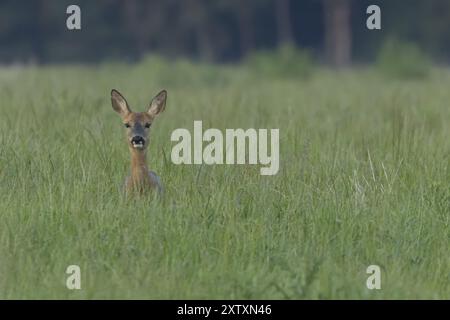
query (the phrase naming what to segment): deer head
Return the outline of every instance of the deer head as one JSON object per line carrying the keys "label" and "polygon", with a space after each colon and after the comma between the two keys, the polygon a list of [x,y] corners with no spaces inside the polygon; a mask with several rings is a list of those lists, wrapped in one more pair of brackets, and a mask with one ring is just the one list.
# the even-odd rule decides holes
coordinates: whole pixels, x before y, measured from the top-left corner
{"label": "deer head", "polygon": [[146,112],[133,112],[130,108],[126,100],[117,90],[113,89],[111,92],[111,100],[113,109],[120,115],[123,121],[126,131],[127,142],[131,150],[136,151],[145,151],[149,142],[149,138],[150,128],[157,115],[164,111],[166,103],[167,94],[166,90],[163,90],[156,95],[151,101]]}

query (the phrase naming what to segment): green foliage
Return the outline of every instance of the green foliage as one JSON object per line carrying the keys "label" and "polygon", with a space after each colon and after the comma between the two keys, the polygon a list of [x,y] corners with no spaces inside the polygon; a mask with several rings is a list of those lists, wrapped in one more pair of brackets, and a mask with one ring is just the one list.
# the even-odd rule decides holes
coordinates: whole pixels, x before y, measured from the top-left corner
{"label": "green foliage", "polygon": [[[5,1],[0,1],[0,59],[1,63],[18,62],[64,62],[101,61],[111,58],[136,61],[146,53],[150,52],[173,56],[186,56],[198,59],[206,58],[215,61],[241,60],[243,54],[260,46],[272,49],[280,42],[279,33],[274,27],[287,18],[296,44],[307,42],[318,56],[324,56],[324,27],[323,0],[311,0],[291,1],[288,16],[274,13],[278,1],[274,0],[166,1],[100,1],[78,0],[78,4],[82,10],[82,32],[66,31],[66,8],[72,1]],[[373,53],[386,33],[393,34],[400,38],[408,38],[416,42],[429,54],[441,61],[450,61],[450,0],[409,0],[410,5],[406,8],[402,0],[383,1],[383,32],[364,32],[365,11],[373,0],[349,1],[354,18],[348,21],[354,39],[352,52],[356,62],[372,62]],[[247,45],[245,49],[242,45],[244,40]]]}
{"label": "green foliage", "polygon": [[386,40],[379,52],[376,64],[381,73],[392,78],[407,79],[422,79],[428,76],[430,71],[431,63],[430,61],[423,51],[414,43],[404,42],[391,38]]}
{"label": "green foliage", "polygon": [[259,51],[252,53],[245,59],[245,63],[252,72],[259,76],[266,77],[291,78],[297,78],[304,79],[310,77],[314,69],[314,62],[310,53],[306,50],[302,50],[290,45],[285,45],[273,51]]}
{"label": "green foliage", "polygon": [[168,59],[158,55],[147,55],[142,59],[141,63],[135,65],[131,72],[138,77],[145,77],[145,73],[151,73],[155,78],[159,80],[160,84],[164,86],[182,86],[186,87],[213,86],[220,86],[225,84],[229,79],[229,67],[225,66],[215,65],[197,62],[197,63],[191,61],[187,59],[180,58],[174,59]]}
{"label": "green foliage", "polygon": [[[280,79],[272,77],[246,78],[242,69],[227,70],[228,81],[219,86],[207,77],[222,69],[186,64],[181,75],[168,62],[153,58],[138,65],[113,64],[91,67],[1,68],[0,76],[0,298],[5,299],[203,299],[383,299],[449,299],[449,211],[450,90],[449,70],[420,82],[399,82],[394,85],[365,72],[353,71],[339,74],[323,71],[300,85],[296,79]],[[280,128],[280,172],[274,176],[260,176],[259,165],[173,165],[170,160],[172,131],[178,127],[192,130],[193,120],[203,120],[204,128]],[[165,201],[159,202],[150,197],[126,201],[118,191],[129,171],[129,155],[120,118],[111,108],[110,88],[119,88],[135,111],[144,111],[149,101],[163,85],[161,79],[169,83],[167,109],[156,119],[152,127],[148,158],[149,167],[159,174],[166,188]],[[382,290],[368,291],[366,268],[374,263],[382,267]],[[68,290],[65,285],[67,265],[81,266],[81,290]],[[192,85],[190,79],[204,79]]]}

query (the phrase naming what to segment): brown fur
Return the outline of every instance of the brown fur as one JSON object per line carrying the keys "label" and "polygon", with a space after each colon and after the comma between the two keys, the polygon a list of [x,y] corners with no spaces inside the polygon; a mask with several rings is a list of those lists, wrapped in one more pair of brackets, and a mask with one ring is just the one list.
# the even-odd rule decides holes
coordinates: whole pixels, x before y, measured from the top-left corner
{"label": "brown fur", "polygon": [[[126,178],[124,186],[127,194],[136,192],[141,194],[151,190],[156,190],[161,193],[163,189],[159,177],[152,171],[148,169],[146,158],[146,153],[149,142],[150,127],[157,115],[164,111],[167,94],[165,90],[161,91],[151,102],[147,112],[132,112],[128,104],[121,94],[117,90],[112,90],[111,95],[112,105],[114,110],[121,115],[124,125],[126,125],[126,136],[131,158],[131,174]],[[144,141],[144,145],[137,149],[132,140],[135,137],[139,137]]]}

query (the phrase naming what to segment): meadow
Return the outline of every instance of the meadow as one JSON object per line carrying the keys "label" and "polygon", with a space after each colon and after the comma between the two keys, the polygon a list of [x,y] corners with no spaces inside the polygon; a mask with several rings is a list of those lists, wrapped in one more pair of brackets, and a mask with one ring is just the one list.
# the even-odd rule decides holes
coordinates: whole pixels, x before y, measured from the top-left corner
{"label": "meadow", "polygon": [[[243,67],[198,65],[183,61],[168,64],[155,58],[133,65],[110,62],[94,66],[80,65],[0,67],[0,299],[434,299],[450,299],[450,69],[436,69],[425,79],[387,79],[370,68],[336,71],[319,68],[306,78],[262,76]],[[204,128],[280,128],[280,169],[276,176],[260,176],[259,165],[175,165],[170,160],[171,147],[170,133],[177,128],[192,129],[194,120],[202,120]],[[123,92],[134,111],[144,111],[152,97],[161,89],[168,89],[167,108],[153,124],[148,157],[149,167],[161,176],[166,192],[162,202],[152,197],[125,199],[119,189],[129,170],[129,157],[121,121],[111,107],[110,91],[113,87]],[[67,290],[65,269],[70,265],[79,265],[81,269],[81,290]],[[368,265],[381,266],[381,290],[369,290],[366,286]]]}

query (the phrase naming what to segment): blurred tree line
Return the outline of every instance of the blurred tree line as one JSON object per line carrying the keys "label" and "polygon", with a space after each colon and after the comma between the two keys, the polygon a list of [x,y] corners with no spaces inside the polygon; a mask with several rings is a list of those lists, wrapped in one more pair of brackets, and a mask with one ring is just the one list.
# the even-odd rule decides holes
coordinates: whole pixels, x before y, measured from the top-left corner
{"label": "blurred tree line", "polygon": [[[224,62],[237,61],[257,50],[269,50],[287,44],[307,49],[320,61],[339,66],[355,63],[367,63],[372,61],[385,40],[393,37],[414,43],[437,62],[448,62],[450,58],[450,0],[444,0],[165,0],[103,0],[99,1],[79,0],[75,1],[57,0],[0,0],[0,63],[29,62],[41,63],[64,62],[93,62],[118,59],[128,61],[134,61],[149,53],[159,54],[169,57],[185,56],[192,59],[213,62]],[[366,8],[373,3],[381,7],[382,30],[368,30],[366,26]],[[81,7],[81,30],[69,31],[66,27],[66,7],[72,3]]]}

